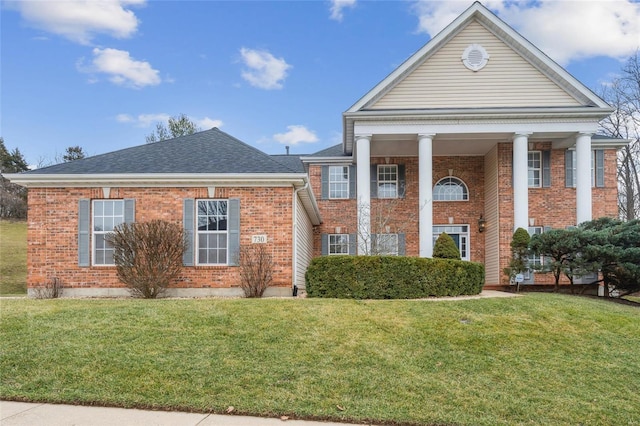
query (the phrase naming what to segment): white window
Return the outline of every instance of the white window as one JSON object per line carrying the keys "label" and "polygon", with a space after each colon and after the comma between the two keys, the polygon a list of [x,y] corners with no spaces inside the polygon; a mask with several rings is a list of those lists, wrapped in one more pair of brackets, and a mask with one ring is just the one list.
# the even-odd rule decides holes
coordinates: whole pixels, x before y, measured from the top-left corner
{"label": "white window", "polygon": [[469,235],[469,225],[435,225],[431,228],[433,229],[433,242],[434,246],[439,235],[444,232],[448,234],[453,240],[460,252],[461,260],[470,260]]}
{"label": "white window", "polygon": [[349,166],[329,166],[329,199],[349,199]]}
{"label": "white window", "polygon": [[398,234],[377,234],[375,244],[375,254],[380,255],[384,255],[397,256],[399,253]]}
{"label": "white window", "polygon": [[197,200],[197,263],[201,265],[226,265],[228,260],[228,208],[226,200]]}
{"label": "white window", "polygon": [[542,155],[541,151],[528,151],[528,187],[535,187],[533,188],[541,187],[542,178]]}
{"label": "white window", "polygon": [[124,200],[93,200],[93,214],[93,265],[114,265],[114,247],[105,240],[106,235],[113,231],[114,228],[124,222]]}
{"label": "white window", "polygon": [[435,186],[433,192],[433,197],[434,201],[468,201],[468,190],[463,181],[457,178],[449,176],[438,181]]}
{"label": "white window", "polygon": [[329,234],[328,239],[328,255],[349,255],[349,234]]}
{"label": "white window", "polygon": [[[537,267],[541,267],[544,263],[544,257],[540,255],[531,254],[528,259],[529,269],[533,269]],[[542,234],[544,232],[544,228],[539,226],[532,227],[528,227],[528,231],[530,236]]]}
{"label": "white window", "polygon": [[378,198],[397,198],[398,194],[398,169],[397,165],[378,165],[377,187],[377,194]]}
{"label": "white window", "polygon": [[[577,163],[576,155],[576,151],[572,149],[571,153],[572,157],[572,187],[576,187]],[[591,183],[592,187],[595,187],[596,178],[596,174],[595,155],[594,156],[595,151],[591,150]]]}

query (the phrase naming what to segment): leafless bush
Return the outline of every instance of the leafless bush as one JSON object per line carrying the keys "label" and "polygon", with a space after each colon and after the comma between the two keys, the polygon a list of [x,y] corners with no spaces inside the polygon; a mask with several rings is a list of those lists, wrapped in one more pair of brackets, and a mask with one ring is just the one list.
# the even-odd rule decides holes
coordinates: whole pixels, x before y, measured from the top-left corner
{"label": "leafless bush", "polygon": [[249,246],[245,246],[240,249],[239,256],[240,278],[241,278],[240,287],[244,290],[245,296],[250,298],[261,297],[266,289],[270,286],[273,278],[273,260],[271,255],[264,244],[256,244]]}
{"label": "leafless bush", "polygon": [[58,277],[53,277],[42,286],[33,288],[33,297],[37,299],[50,299],[57,298],[61,297],[62,293],[62,284]]}
{"label": "leafless bush", "polygon": [[187,247],[182,228],[177,224],[159,220],[126,224],[119,225],[106,239],[114,248],[114,261],[116,265],[118,278],[127,286],[130,292],[134,297],[155,298],[162,294],[170,284],[179,276],[182,266],[182,256]]}

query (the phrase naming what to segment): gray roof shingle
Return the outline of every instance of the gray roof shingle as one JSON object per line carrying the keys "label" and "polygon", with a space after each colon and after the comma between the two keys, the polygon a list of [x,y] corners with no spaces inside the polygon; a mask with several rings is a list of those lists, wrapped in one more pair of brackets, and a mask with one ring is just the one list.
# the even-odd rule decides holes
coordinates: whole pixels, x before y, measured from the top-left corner
{"label": "gray roof shingle", "polygon": [[338,144],[325,149],[309,155],[309,157],[344,157],[349,155],[345,155],[342,144]]}
{"label": "gray roof shingle", "polygon": [[126,174],[163,173],[225,173],[232,174],[255,173],[295,173],[304,172],[291,161],[278,161],[267,154],[243,142],[216,128],[181,137],[137,146],[30,171],[24,174]]}

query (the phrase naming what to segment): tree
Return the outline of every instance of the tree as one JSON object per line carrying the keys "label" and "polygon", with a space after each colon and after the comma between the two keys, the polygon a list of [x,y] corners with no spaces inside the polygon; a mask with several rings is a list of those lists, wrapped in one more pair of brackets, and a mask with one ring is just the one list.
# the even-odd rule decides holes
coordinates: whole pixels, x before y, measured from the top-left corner
{"label": "tree", "polygon": [[154,220],[149,222],[124,223],[115,227],[113,232],[107,235],[106,241],[114,247],[114,259],[117,275],[121,282],[125,284],[134,297],[155,298],[164,293],[169,284],[177,279],[182,269],[183,254],[187,248],[187,242],[182,227],[176,224],[160,220]]}
{"label": "tree", "polygon": [[[512,255],[508,267],[504,269],[504,273],[508,276],[511,283],[515,279],[516,275],[524,273],[528,268],[528,260],[530,237],[528,231],[522,228],[517,228],[513,235],[512,241],[510,243]],[[516,290],[519,291],[519,282]]]}
{"label": "tree", "polygon": [[450,259],[461,260],[460,252],[458,248],[453,240],[449,234],[442,232],[437,239],[434,246],[433,251],[433,258]]}
{"label": "tree", "polygon": [[552,272],[555,280],[555,287],[554,291],[558,292],[560,276],[564,273],[569,279],[572,286],[573,284],[573,277],[582,274],[578,262],[582,259],[579,253],[581,247],[580,232],[576,227],[571,229],[556,229],[535,235],[531,239],[529,245],[531,252],[537,255],[544,256],[544,262],[539,269],[544,272]]}
{"label": "tree", "polygon": [[146,142],[151,143],[178,137],[193,134],[202,130],[191,120],[184,114],[180,114],[179,116],[173,116],[168,119],[168,124],[166,125],[162,123],[156,123],[156,131],[146,136]]}
{"label": "tree", "polygon": [[600,123],[602,134],[617,138],[631,139],[631,143],[619,150],[618,159],[618,170],[617,174],[619,191],[618,202],[620,217],[626,220],[640,219],[640,53],[636,52],[634,56],[630,57],[622,70],[621,76],[615,79],[608,85],[603,88],[601,95],[615,110],[611,115]]}
{"label": "tree", "polygon": [[590,264],[592,270],[600,270],[604,287],[604,296],[609,297],[611,288],[618,290],[620,296],[640,290],[640,220],[625,221],[605,217],[580,224],[581,254],[585,263]]}
{"label": "tree", "polygon": [[66,151],[62,158],[64,162],[70,162],[75,160],[82,159],[86,157],[86,155],[82,147],[77,145],[75,146],[70,146],[66,148]]}
{"label": "tree", "polygon": [[21,152],[16,148],[11,152],[8,151],[4,143],[4,139],[0,136],[0,217],[7,218],[24,219],[27,215],[27,193],[26,188],[12,183],[3,177],[2,174],[7,173],[20,173],[28,170],[28,165]]}

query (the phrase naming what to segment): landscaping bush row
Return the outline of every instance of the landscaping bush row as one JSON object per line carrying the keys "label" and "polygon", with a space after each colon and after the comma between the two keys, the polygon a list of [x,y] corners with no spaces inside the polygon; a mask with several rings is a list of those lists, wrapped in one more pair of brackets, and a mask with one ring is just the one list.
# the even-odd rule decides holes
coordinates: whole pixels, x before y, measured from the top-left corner
{"label": "landscaping bush row", "polygon": [[478,263],[447,259],[435,259],[411,257],[383,256],[325,256],[313,259],[306,273],[306,290],[309,297],[369,299],[407,299],[434,296],[452,296],[480,294],[484,280],[484,265]]}

